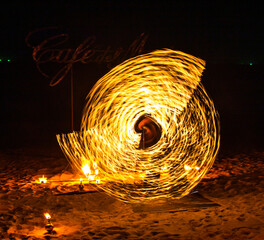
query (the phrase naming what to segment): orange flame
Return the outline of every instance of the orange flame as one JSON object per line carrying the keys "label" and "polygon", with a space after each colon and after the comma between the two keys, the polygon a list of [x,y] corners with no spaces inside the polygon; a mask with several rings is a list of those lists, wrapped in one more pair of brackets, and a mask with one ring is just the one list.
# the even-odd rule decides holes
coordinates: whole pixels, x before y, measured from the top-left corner
{"label": "orange flame", "polygon": [[82,167],[83,173],[84,173],[86,177],[91,174],[91,172],[90,168],[88,164],[86,164]]}
{"label": "orange flame", "polygon": [[97,176],[99,173],[99,169],[98,171],[96,162],[93,162],[92,165],[93,166],[92,169],[90,167],[88,163],[84,164],[82,168],[82,170],[85,175],[89,181],[95,181],[96,183],[100,183],[100,180],[98,176]]}
{"label": "orange flame", "polygon": [[44,213],[44,215],[47,220],[51,219],[51,217],[49,213]]}
{"label": "orange flame", "polygon": [[47,178],[43,177],[45,176],[43,174],[42,178],[39,178],[39,182],[42,183],[46,183],[47,182]]}
{"label": "orange flame", "polygon": [[187,171],[190,171],[192,168],[190,166],[186,165],[184,165],[184,169]]}

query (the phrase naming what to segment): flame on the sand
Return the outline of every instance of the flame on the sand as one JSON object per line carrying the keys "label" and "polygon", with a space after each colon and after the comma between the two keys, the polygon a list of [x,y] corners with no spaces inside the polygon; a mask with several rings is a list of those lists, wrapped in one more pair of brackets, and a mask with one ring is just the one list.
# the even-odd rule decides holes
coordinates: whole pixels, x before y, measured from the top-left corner
{"label": "flame on the sand", "polygon": [[88,163],[86,164],[82,167],[83,173],[84,173],[86,177],[91,174],[91,171]]}
{"label": "flame on the sand", "polygon": [[91,166],[90,168],[89,163],[84,164],[82,168],[82,170],[84,174],[90,182],[91,181],[95,181],[95,183],[100,183],[100,177],[98,176],[99,172],[98,167],[97,169],[97,165],[94,161],[91,165]]}
{"label": "flame on the sand", "polygon": [[[56,136],[62,150],[74,168],[84,173],[89,180],[95,180],[99,173],[102,180],[112,182],[101,186],[106,192],[124,201],[131,202],[138,202],[144,200],[164,197],[168,198],[180,198],[187,194],[196,186],[212,165],[218,152],[220,136],[218,115],[211,100],[208,96],[201,82],[201,76],[206,64],[203,60],[182,52],[165,49],[156,51],[129,59],[117,66],[99,80],[87,96],[87,102],[83,112],[81,131]],[[145,147],[139,147],[144,138],[145,134],[151,137],[155,129],[150,127],[138,132],[135,127],[140,119],[146,115],[162,130],[159,138],[153,145]]]}
{"label": "flame on the sand", "polygon": [[48,213],[44,213],[44,215],[47,220],[51,219],[51,215]]}
{"label": "flame on the sand", "polygon": [[42,178],[39,178],[39,183],[46,183],[47,182],[47,178],[43,177],[45,176],[43,174]]}

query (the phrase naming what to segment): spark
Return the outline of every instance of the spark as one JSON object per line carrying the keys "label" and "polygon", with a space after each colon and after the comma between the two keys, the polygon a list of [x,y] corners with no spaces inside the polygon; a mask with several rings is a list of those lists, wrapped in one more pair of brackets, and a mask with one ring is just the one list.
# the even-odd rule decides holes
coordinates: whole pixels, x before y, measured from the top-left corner
{"label": "spark", "polygon": [[49,213],[44,213],[44,215],[47,220],[51,219],[51,217]]}
{"label": "spark", "polygon": [[43,174],[42,178],[39,178],[39,183],[46,183],[47,182],[47,178],[43,177],[45,176]]}
{"label": "spark", "polygon": [[84,166],[82,168],[83,172],[85,175],[86,176],[90,175],[91,173],[91,171],[88,164],[84,164]]}
{"label": "spark", "polygon": [[186,165],[184,165],[184,169],[187,171],[190,171],[192,168],[190,166]]}

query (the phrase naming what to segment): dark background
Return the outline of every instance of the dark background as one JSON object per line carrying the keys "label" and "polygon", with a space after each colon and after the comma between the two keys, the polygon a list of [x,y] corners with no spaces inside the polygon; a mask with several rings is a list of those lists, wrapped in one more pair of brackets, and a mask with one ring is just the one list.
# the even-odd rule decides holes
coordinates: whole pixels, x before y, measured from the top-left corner
{"label": "dark background", "polygon": [[[42,146],[48,148],[59,148],[56,142],[55,134],[71,132],[70,95],[70,77],[68,76],[59,84],[53,87],[49,86],[50,79],[46,78],[39,73],[32,58],[32,49],[26,46],[25,39],[28,33],[34,30],[47,27],[58,27],[59,31],[69,34],[70,38],[65,47],[75,48],[89,36],[96,36],[96,46],[103,49],[110,45],[114,49],[122,48],[127,49],[131,43],[143,33],[149,37],[143,51],[148,52],[156,49],[169,48],[182,51],[203,59],[207,62],[206,69],[202,78],[202,82],[213,100],[221,118],[221,153],[233,153],[263,150],[263,132],[264,113],[263,105],[264,75],[263,71],[264,57],[264,49],[263,45],[264,33],[263,6],[261,1],[232,1],[227,4],[214,1],[100,1],[58,1],[7,1],[1,4],[0,49],[1,111],[1,132],[0,145],[1,149]],[[110,70],[105,62],[100,64],[92,63],[86,64],[76,63],[73,68],[74,86],[74,130],[79,131],[81,115],[85,97],[95,82]]]}

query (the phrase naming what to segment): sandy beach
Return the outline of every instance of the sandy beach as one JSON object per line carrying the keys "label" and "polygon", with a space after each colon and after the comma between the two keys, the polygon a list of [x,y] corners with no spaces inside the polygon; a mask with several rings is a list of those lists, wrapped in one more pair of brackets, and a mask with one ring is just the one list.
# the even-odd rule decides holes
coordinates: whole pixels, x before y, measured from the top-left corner
{"label": "sandy beach", "polygon": [[[114,239],[201,239],[252,239],[259,240],[264,239],[264,153],[260,152],[225,156],[217,159],[213,167],[204,178],[196,187],[190,195],[180,200],[173,200],[155,201],[139,204],[130,204],[122,202],[110,196],[88,184],[84,184],[84,192],[80,195],[78,184],[65,184],[61,182],[56,182],[41,184],[36,181],[44,174],[49,179],[59,179],[63,180],[71,178],[73,174],[69,165],[63,156],[46,153],[44,149],[41,151],[17,150],[2,151],[0,157],[0,239]],[[54,229],[53,234],[47,234],[45,227],[47,221],[44,217],[44,212],[49,212]]]}

